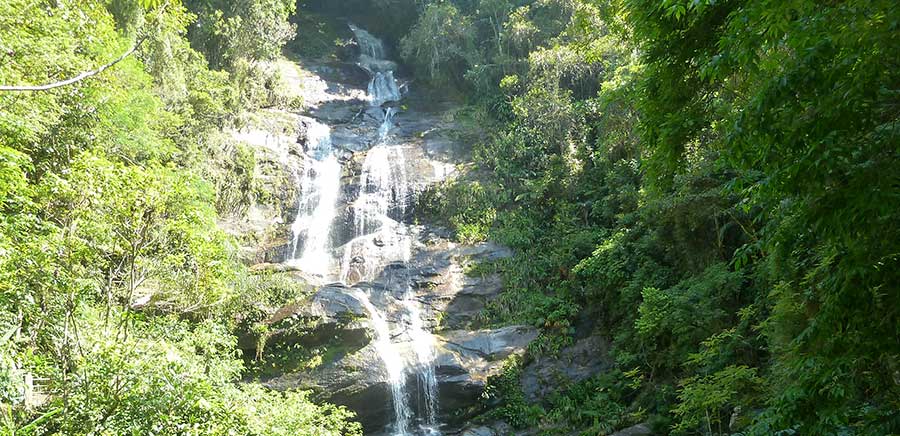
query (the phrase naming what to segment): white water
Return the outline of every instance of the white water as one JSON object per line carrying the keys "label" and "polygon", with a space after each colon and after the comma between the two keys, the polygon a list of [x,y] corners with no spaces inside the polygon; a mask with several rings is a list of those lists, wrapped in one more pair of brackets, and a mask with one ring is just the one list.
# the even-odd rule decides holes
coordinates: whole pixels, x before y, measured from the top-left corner
{"label": "white water", "polygon": [[[411,194],[407,178],[405,155],[402,147],[396,146],[379,145],[371,149],[364,160],[359,185],[359,195],[352,205],[354,213],[354,239],[346,245],[342,265],[341,277],[344,282],[349,283],[374,280],[378,272],[387,264],[398,261],[405,262],[409,260],[411,249],[411,238],[408,227],[400,221],[405,214]],[[365,259],[364,264],[350,264],[354,256]]]}
{"label": "white water", "polygon": [[399,350],[391,341],[391,333],[389,325],[379,310],[372,304],[368,294],[359,290],[352,290],[353,294],[363,305],[369,314],[372,326],[376,333],[375,344],[376,351],[384,364],[388,378],[388,383],[391,389],[395,419],[394,426],[395,436],[407,436],[412,413],[407,400],[405,388],[405,366]]}
{"label": "white water", "polygon": [[[364,161],[360,178],[359,196],[352,205],[354,213],[354,239],[347,244],[341,264],[341,279],[348,283],[355,281],[372,280],[388,263],[397,262],[408,263],[411,256],[412,235],[408,226],[402,223],[413,193],[408,180],[405,150],[403,146],[389,143],[390,134],[397,111],[394,107],[386,107],[377,135],[376,146],[369,150]],[[434,365],[435,355],[435,339],[423,322],[420,304],[414,297],[407,272],[399,279],[389,278],[391,288],[403,287],[401,306],[405,313],[402,318],[416,358],[415,367],[402,368],[402,372],[413,371],[418,380],[415,391],[408,392],[405,380],[390,380],[394,403],[395,419],[393,430],[395,436],[407,436],[410,431],[409,425],[412,412],[409,408],[408,396],[423,400],[419,408],[425,414],[419,418],[419,428],[416,434],[439,435],[437,417],[437,382]],[[402,99],[400,88],[391,70],[378,70],[378,66],[390,65],[383,61],[385,50],[380,40],[363,30],[351,25],[364,55],[360,62],[372,76],[368,89],[370,105],[377,106]],[[396,352],[392,348],[382,344],[376,347],[389,372],[396,371],[389,366],[399,363],[394,358],[383,354]],[[364,259],[361,265],[352,263],[354,258]],[[384,315],[377,313],[372,318],[384,319]],[[370,304],[370,311],[379,311]],[[390,342],[390,331],[386,335]]]}
{"label": "white water", "polygon": [[437,424],[437,381],[434,364],[436,356],[435,351],[435,338],[426,328],[422,319],[419,302],[414,300],[412,293],[407,280],[407,292],[404,298],[403,304],[409,314],[410,322],[410,335],[418,363],[418,376],[424,398],[424,407],[425,413],[424,424],[433,427]]}
{"label": "white water", "polygon": [[368,91],[372,106],[380,106],[387,102],[399,101],[401,97],[400,87],[395,78],[393,71],[379,72],[375,72],[368,86]]}
{"label": "white water", "polygon": [[331,267],[331,253],[330,238],[333,222],[336,215],[336,204],[340,190],[341,166],[334,154],[330,127],[315,120],[310,120],[307,132],[308,146],[304,169],[300,184],[300,197],[297,216],[291,228],[293,236],[291,262],[306,272],[324,277],[328,275]]}
{"label": "white water", "polygon": [[379,128],[378,135],[378,143],[383,144],[387,141],[388,137],[393,126],[393,120],[396,113],[396,109],[392,107],[389,107],[384,110],[383,121]]}
{"label": "white water", "polygon": [[[406,145],[391,143],[397,108],[383,107],[383,117],[377,130],[371,131],[375,145],[365,155],[359,178],[359,196],[351,203],[353,239],[345,245],[338,271],[335,266],[332,232],[338,214],[342,169],[333,146],[330,126],[314,120],[306,122],[308,143],[302,171],[298,171],[300,194],[297,217],[291,227],[293,238],[289,262],[306,272],[327,280],[336,279],[348,284],[377,280],[388,264],[399,262],[405,264],[411,259],[413,230],[403,221],[414,194],[407,172]],[[389,271],[388,288],[402,290],[398,304],[378,308],[365,292],[355,289],[350,291],[364,306],[369,315],[374,335],[373,345],[383,364],[390,389],[394,416],[390,431],[393,436],[440,435],[437,419],[437,381],[434,368],[435,340],[423,321],[422,308],[409,283],[408,272],[401,275]],[[363,52],[359,63],[371,74],[367,98],[372,106],[382,107],[385,103],[399,101],[402,96],[383,43],[365,30],[350,25]],[[406,360],[401,352],[410,348],[415,355]],[[405,380],[413,374],[418,382],[414,386]],[[418,407],[418,416],[410,405],[412,399]],[[393,330],[388,319],[399,319]]]}

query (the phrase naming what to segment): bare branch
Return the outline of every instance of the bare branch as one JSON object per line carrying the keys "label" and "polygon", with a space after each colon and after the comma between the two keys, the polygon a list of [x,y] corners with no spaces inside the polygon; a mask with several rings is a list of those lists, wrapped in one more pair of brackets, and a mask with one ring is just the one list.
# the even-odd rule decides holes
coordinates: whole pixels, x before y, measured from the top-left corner
{"label": "bare branch", "polygon": [[144,37],[119,57],[111,62],[93,70],[84,72],[72,78],[49,84],[33,86],[8,86],[0,85],[0,92],[26,92],[45,91],[73,84],[85,79],[99,74],[122,61],[132,54],[138,49],[145,39]]}

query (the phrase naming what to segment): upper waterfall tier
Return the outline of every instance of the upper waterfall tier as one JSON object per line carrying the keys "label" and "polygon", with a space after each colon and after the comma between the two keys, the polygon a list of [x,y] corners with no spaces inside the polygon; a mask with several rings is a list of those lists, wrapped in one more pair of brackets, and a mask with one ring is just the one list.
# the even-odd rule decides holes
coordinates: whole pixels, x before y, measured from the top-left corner
{"label": "upper waterfall tier", "polygon": [[380,106],[387,102],[399,101],[401,97],[401,90],[394,76],[396,64],[386,59],[386,52],[383,42],[368,32],[350,23],[349,26],[356,38],[361,51],[359,65],[371,75],[371,80],[367,90],[372,106]]}
{"label": "upper waterfall tier", "polygon": [[367,55],[376,59],[386,59],[386,51],[382,41],[367,31],[351,23],[348,25],[355,36],[363,55]]}
{"label": "upper waterfall tier", "polygon": [[310,120],[307,129],[307,152],[304,169],[300,181],[300,195],[296,218],[291,227],[293,236],[291,262],[310,274],[324,277],[329,274],[332,262],[330,237],[336,213],[336,204],[340,190],[341,166],[334,152],[330,127],[315,120]]}

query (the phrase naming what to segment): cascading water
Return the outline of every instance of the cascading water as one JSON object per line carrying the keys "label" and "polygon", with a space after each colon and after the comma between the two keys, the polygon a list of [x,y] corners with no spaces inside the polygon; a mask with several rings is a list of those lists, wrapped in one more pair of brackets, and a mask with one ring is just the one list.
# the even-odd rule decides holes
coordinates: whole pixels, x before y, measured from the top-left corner
{"label": "cascading water", "polygon": [[[402,145],[389,143],[390,134],[397,111],[395,107],[386,107],[377,134],[375,146],[368,151],[362,167],[359,195],[352,205],[354,217],[354,237],[346,246],[341,265],[340,279],[346,283],[371,280],[390,263],[399,262],[405,265],[411,257],[412,236],[410,228],[403,223],[412,194],[407,176],[405,151]],[[434,365],[435,355],[435,340],[423,321],[420,304],[415,298],[407,275],[397,278],[393,272],[389,276],[389,287],[402,290],[401,302],[403,326],[415,354],[415,363],[410,367],[404,366],[405,360],[397,358],[389,327],[382,312],[372,304],[367,295],[357,296],[369,312],[376,332],[376,348],[387,369],[392,396],[395,419],[393,430],[394,436],[421,435],[439,435],[437,416],[437,382]],[[370,104],[375,107],[400,100],[401,92],[392,70],[384,68],[393,64],[384,59],[386,51],[382,42],[366,31],[350,25],[363,53],[359,64],[372,75],[368,90]],[[409,397],[422,400],[419,409],[422,416],[414,417],[409,406]],[[418,381],[413,392],[405,380],[405,373],[415,374]],[[419,427],[413,431],[410,426],[415,417]]]}
{"label": "cascading water", "polygon": [[384,110],[384,114],[381,126],[379,127],[378,136],[378,143],[381,144],[385,143],[388,138],[390,131],[393,126],[393,120],[396,113],[396,109],[392,107],[389,107]]}
{"label": "cascading water", "polygon": [[354,289],[353,294],[363,305],[369,314],[371,323],[376,334],[375,347],[385,367],[392,395],[395,422],[394,426],[395,436],[407,436],[410,421],[412,414],[405,392],[405,365],[398,349],[391,341],[391,333],[389,325],[380,311],[372,304],[368,294]]}
{"label": "cascading water", "polygon": [[297,215],[291,228],[293,236],[291,261],[306,272],[324,277],[328,275],[331,267],[331,258],[330,235],[336,212],[335,206],[340,190],[341,165],[334,153],[330,127],[315,120],[309,120],[307,131],[307,150],[304,169],[300,184],[300,196]]}
{"label": "cascading water", "polygon": [[393,68],[395,64],[385,59],[386,53],[383,42],[368,32],[351,24],[350,27],[358,42],[362,54],[359,61],[359,65],[371,74],[371,78],[368,87],[368,95],[372,106],[380,106],[387,102],[399,101],[401,97],[400,87],[394,76]]}
{"label": "cascading water", "polygon": [[[362,52],[358,64],[372,76],[368,88],[368,102],[371,107],[382,109],[379,127],[371,130],[374,145],[366,153],[359,178],[358,196],[348,206],[354,220],[346,223],[337,219],[342,192],[354,192],[341,189],[342,167],[333,143],[330,126],[313,119],[303,119],[307,140],[303,169],[296,172],[301,193],[296,218],[291,227],[293,238],[288,262],[323,281],[338,280],[348,284],[385,279],[387,288],[394,291],[373,301],[373,296],[354,288],[349,291],[367,309],[374,334],[373,346],[384,365],[394,413],[390,432],[394,436],[439,436],[437,385],[434,365],[435,355],[435,340],[423,320],[422,308],[412,289],[406,268],[412,253],[413,229],[403,222],[414,193],[407,174],[406,146],[391,142],[397,108],[385,104],[399,101],[402,95],[394,73],[395,64],[387,59],[384,44],[365,30],[351,25]],[[339,268],[334,265],[336,248],[332,244],[332,237],[344,234],[340,229],[332,231],[336,225],[352,225],[352,238],[345,245]],[[381,304],[386,298],[396,298],[398,304]],[[416,383],[407,383],[407,377],[415,377]],[[408,360],[403,354],[403,350],[411,350]]]}
{"label": "cascading water", "polygon": [[423,322],[419,302],[415,301],[407,278],[404,284],[406,291],[403,301],[403,305],[406,309],[409,316],[409,333],[417,359],[418,369],[417,374],[424,398],[423,408],[425,413],[424,422],[429,434],[438,434],[437,429],[437,379],[434,365],[435,357],[435,340],[433,336],[426,328]]}
{"label": "cascading water", "polygon": [[394,76],[393,71],[375,71],[368,87],[368,91],[372,106],[380,106],[387,102],[398,101],[401,97],[400,88]]}
{"label": "cascading water", "polygon": [[[364,161],[359,183],[360,189],[359,195],[352,205],[354,213],[354,238],[346,245],[341,270],[341,280],[347,283],[374,280],[381,267],[393,261],[408,261],[411,249],[411,238],[408,227],[401,222],[410,199],[409,186],[407,180],[405,158],[402,147],[396,146],[378,145],[369,150]],[[352,263],[353,258],[365,260],[360,263]]]}

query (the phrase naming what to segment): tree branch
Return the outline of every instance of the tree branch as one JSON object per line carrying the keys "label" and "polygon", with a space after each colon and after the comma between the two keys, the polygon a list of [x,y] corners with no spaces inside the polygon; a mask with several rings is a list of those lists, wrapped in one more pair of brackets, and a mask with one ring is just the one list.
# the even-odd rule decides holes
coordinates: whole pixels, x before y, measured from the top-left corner
{"label": "tree branch", "polygon": [[115,60],[96,69],[84,72],[72,78],[49,84],[33,86],[8,86],[0,85],[0,92],[24,92],[45,91],[73,84],[90,77],[95,76],[122,61],[135,52],[140,46],[146,38],[142,38],[137,43]]}

